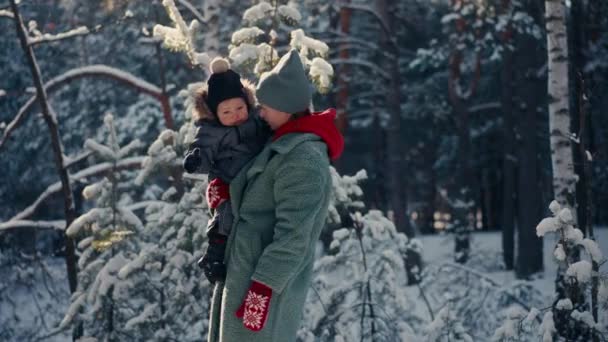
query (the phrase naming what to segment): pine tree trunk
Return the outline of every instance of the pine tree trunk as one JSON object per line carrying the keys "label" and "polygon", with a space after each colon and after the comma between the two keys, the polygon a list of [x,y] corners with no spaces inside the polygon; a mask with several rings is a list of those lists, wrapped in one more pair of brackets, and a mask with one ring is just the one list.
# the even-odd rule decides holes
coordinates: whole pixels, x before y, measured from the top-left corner
{"label": "pine tree trunk", "polygon": [[[540,170],[537,158],[538,152],[537,134],[536,130],[537,124],[536,98],[528,95],[524,100],[524,105],[519,120],[519,134],[521,138],[518,150],[518,163],[517,188],[520,195],[517,199],[518,214],[517,223],[518,232],[517,237],[517,246],[515,270],[516,276],[520,279],[527,279],[533,274],[543,270],[543,248],[542,239],[536,235],[536,226],[542,217],[540,193],[537,189]],[[534,95],[534,81],[528,79],[526,83],[520,86]]]}
{"label": "pine tree trunk", "polygon": [[[336,101],[337,115],[337,126],[344,136],[345,135],[348,123],[347,116],[347,112],[349,93],[348,80],[350,76],[350,69],[348,63],[344,63],[340,65],[338,76],[338,89]],[[339,19],[340,33],[345,36],[348,36],[350,31],[350,23],[352,10],[347,7],[340,7]],[[340,60],[345,61],[349,59],[349,50],[347,42],[345,42],[339,45],[339,56]]]}
{"label": "pine tree trunk", "polygon": [[[349,87],[350,69],[349,63],[344,63],[349,59],[350,55],[348,43],[346,41],[338,45],[339,53],[339,58],[343,63],[340,64],[338,73],[337,74],[337,91],[335,99],[337,112],[336,125],[347,141],[348,139],[347,133],[348,121]],[[332,27],[338,26],[338,32],[345,37],[349,37],[350,29],[351,15],[352,11],[349,7],[344,6],[340,7],[339,14],[331,24]],[[337,170],[342,170],[342,164],[345,158],[341,158],[332,163]]]}
{"label": "pine tree trunk", "polygon": [[406,194],[403,173],[404,172],[402,151],[406,150],[402,144],[401,133],[402,135],[401,122],[401,94],[400,87],[402,83],[399,65],[399,55],[397,43],[392,30],[392,11],[388,8],[389,3],[384,0],[377,0],[376,4],[382,21],[386,23],[390,32],[386,32],[383,41],[384,50],[392,57],[388,63],[388,69],[391,77],[386,94],[387,105],[390,115],[387,131],[387,147],[386,164],[388,175],[388,188],[390,207],[393,211],[395,224],[398,230],[405,233],[409,237],[413,237],[414,233],[407,216]]}
{"label": "pine tree trunk", "polygon": [[[571,68],[570,73],[573,77],[573,86],[574,96],[572,96],[572,113],[571,122],[572,132],[576,132],[580,139],[585,138],[580,135],[581,131],[581,127],[579,123],[581,118],[581,100],[579,95],[585,93],[585,89],[583,89],[584,78],[583,69],[586,63],[586,59],[583,53],[586,43],[584,27],[583,21],[585,20],[583,5],[582,1],[576,1],[571,4],[570,27],[570,36]],[[586,176],[584,169],[584,152],[579,148],[575,148],[573,152],[574,170],[579,179],[576,183],[576,208],[579,227],[586,235],[585,230],[587,226],[586,222],[587,198],[586,189],[588,186]]]}
{"label": "pine tree trunk", "polygon": [[503,165],[503,189],[501,227],[502,231],[502,238],[503,256],[506,269],[511,271],[514,267],[514,251],[515,247],[514,243],[515,227],[515,204],[517,193],[515,183],[517,160],[515,156],[514,146],[515,142],[513,118],[513,105],[512,54],[509,49],[505,49],[503,57],[502,74],[502,98],[501,103],[503,111],[503,144],[504,148]]}
{"label": "pine tree trunk", "polygon": [[[547,40],[548,64],[549,123],[554,194],[556,200],[563,206],[573,207],[575,191],[575,182],[571,142],[569,138],[570,130],[569,88],[568,61],[568,48],[566,26],[566,8],[563,0],[545,0]],[[573,212],[573,216],[577,213]]]}

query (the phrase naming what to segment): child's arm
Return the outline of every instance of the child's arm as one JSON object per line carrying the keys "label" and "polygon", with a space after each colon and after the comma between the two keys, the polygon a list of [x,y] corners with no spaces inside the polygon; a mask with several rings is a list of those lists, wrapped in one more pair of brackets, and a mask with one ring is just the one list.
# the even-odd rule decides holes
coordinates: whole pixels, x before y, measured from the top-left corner
{"label": "child's arm", "polygon": [[187,172],[192,173],[196,171],[203,173],[207,173],[210,171],[213,164],[213,158],[217,151],[218,139],[211,133],[211,129],[203,124],[198,127],[195,139],[191,144],[184,159],[184,168]]}

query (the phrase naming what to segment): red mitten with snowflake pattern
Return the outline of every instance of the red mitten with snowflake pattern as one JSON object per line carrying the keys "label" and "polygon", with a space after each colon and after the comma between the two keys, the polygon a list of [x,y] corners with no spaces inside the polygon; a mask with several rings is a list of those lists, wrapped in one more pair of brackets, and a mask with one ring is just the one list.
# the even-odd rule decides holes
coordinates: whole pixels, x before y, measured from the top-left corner
{"label": "red mitten with snowflake pattern", "polygon": [[206,198],[209,208],[216,208],[222,203],[230,198],[229,191],[229,184],[226,183],[219,178],[214,178],[208,185],[206,193]]}
{"label": "red mitten with snowflake pattern", "polygon": [[254,281],[253,281],[249,289],[243,302],[237,311],[236,316],[243,319],[243,323],[245,327],[253,331],[260,331],[265,325],[268,315],[270,300],[272,296],[272,289],[264,284]]}

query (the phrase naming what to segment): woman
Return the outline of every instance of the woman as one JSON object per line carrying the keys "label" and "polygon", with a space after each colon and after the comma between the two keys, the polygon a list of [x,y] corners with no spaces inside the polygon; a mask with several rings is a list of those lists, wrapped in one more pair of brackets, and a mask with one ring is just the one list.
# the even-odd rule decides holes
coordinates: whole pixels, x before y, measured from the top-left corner
{"label": "woman", "polygon": [[226,282],[216,284],[212,302],[208,342],[282,342],[295,341],[297,331],[301,324],[302,311],[311,281],[316,242],[327,217],[331,185],[328,160],[338,158],[343,149],[343,138],[334,125],[335,111],[331,109],[321,113],[310,113],[307,109],[311,101],[312,93],[299,56],[296,51],[292,51],[281,59],[276,67],[261,78],[257,87],[257,95],[261,108],[261,116],[270,126],[274,132],[271,140],[254,160],[235,177],[230,186],[230,191],[235,223],[228,239],[225,262],[227,267]]}

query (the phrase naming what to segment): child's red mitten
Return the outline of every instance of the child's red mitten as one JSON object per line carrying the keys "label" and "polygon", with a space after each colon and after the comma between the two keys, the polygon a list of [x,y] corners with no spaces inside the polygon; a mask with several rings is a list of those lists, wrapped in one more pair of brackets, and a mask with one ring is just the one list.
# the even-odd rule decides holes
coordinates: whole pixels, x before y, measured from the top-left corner
{"label": "child's red mitten", "polygon": [[237,311],[236,316],[243,319],[243,323],[245,327],[253,331],[260,331],[264,326],[268,316],[269,306],[272,295],[272,289],[264,284],[254,281],[253,281],[249,289],[243,302]]}
{"label": "child's red mitten", "polygon": [[210,182],[207,188],[206,195],[206,199],[209,207],[214,209],[218,207],[222,203],[230,198],[229,191],[229,184],[226,183],[219,178],[216,178]]}

